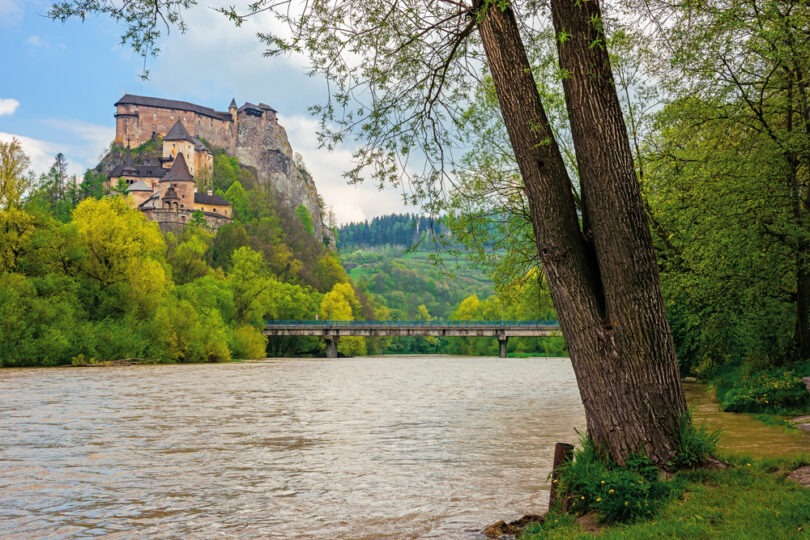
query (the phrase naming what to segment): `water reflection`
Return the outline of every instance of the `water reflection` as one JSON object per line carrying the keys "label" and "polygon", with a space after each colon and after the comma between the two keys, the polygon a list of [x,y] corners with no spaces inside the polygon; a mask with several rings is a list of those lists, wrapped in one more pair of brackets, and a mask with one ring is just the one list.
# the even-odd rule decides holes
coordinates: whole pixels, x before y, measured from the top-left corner
{"label": "water reflection", "polygon": [[136,536],[326,538],[470,538],[486,523],[544,509],[554,442],[575,440],[574,428],[584,429],[584,418],[572,370],[567,360],[426,357],[335,359],[305,359],[246,364],[0,371],[0,535],[58,538],[89,535]]}

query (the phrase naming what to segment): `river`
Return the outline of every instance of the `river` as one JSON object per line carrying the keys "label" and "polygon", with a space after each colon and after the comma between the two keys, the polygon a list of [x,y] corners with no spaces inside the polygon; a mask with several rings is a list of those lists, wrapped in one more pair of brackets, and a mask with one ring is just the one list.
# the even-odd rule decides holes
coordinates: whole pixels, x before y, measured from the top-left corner
{"label": "river", "polygon": [[545,509],[554,442],[575,442],[575,429],[584,430],[584,414],[568,359],[516,359],[406,356],[341,359],[289,359],[214,365],[139,366],[111,368],[0,369],[0,538],[70,538],[78,536],[219,538],[224,537],[329,538],[474,538],[486,524]]}
{"label": "river", "polygon": [[[545,511],[554,442],[574,442],[586,423],[569,359],[517,359],[403,356],[342,359],[287,359],[227,364],[0,370],[0,538],[150,537],[201,538],[481,538],[479,531],[492,522]],[[695,408],[696,418],[724,431],[723,449],[760,455],[783,455],[810,448],[810,435],[785,433],[744,416],[718,412],[702,385],[686,385],[687,398]]]}

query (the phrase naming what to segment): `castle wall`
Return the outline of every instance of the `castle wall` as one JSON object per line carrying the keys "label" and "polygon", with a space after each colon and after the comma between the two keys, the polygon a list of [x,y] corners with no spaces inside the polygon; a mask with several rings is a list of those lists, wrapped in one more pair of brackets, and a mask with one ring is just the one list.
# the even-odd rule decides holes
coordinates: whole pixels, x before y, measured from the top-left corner
{"label": "castle wall", "polygon": [[[176,234],[180,234],[185,226],[193,220],[193,214],[192,210],[180,211],[165,209],[149,209],[143,211],[144,215],[151,221],[157,222],[163,232],[172,232]],[[230,218],[205,212],[204,217],[209,228],[215,230],[223,225],[232,221]]]}
{"label": "castle wall", "polygon": [[121,104],[116,107],[116,131],[115,144],[126,145],[128,140],[132,147],[141,145],[152,137],[153,132],[160,136],[164,136],[179,118],[190,134],[196,137],[205,139],[209,143],[216,147],[221,147],[232,153],[235,152],[236,143],[233,122],[229,120],[220,120],[191,111],[141,105]]}
{"label": "castle wall", "polygon": [[[192,176],[196,176],[196,171],[195,160],[190,158],[195,155],[194,144],[189,141],[169,141],[163,143],[163,158],[168,158],[172,156],[173,147],[175,151],[173,157],[176,158],[181,152],[186,159],[186,163]],[[170,169],[173,165],[173,161],[168,161],[163,164],[164,168]]]}
{"label": "castle wall", "polygon": [[[190,166],[190,171],[196,180],[204,179],[208,181],[213,173],[213,154],[206,152],[196,152],[190,155],[194,155],[193,164],[194,170],[191,169],[191,163]],[[209,177],[203,178],[203,171],[208,171]],[[200,173],[195,173],[196,170]]]}
{"label": "castle wall", "polygon": [[195,203],[195,209],[204,211],[202,212],[210,213],[231,218],[231,206],[212,205],[208,204]]}
{"label": "castle wall", "polygon": [[195,184],[193,181],[181,181],[179,182],[174,182],[174,186],[177,193],[180,198],[180,202],[181,208],[189,210],[195,210],[194,196]]}

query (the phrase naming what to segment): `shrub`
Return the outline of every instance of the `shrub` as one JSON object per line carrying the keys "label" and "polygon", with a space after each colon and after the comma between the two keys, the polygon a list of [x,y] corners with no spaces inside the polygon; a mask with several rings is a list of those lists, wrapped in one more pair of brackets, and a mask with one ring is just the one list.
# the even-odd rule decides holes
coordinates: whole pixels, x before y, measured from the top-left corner
{"label": "shrub", "polygon": [[231,347],[234,357],[241,359],[254,359],[266,357],[266,351],[267,339],[257,328],[247,325],[236,328],[233,332]]}
{"label": "shrub", "polygon": [[652,516],[659,505],[669,499],[673,487],[669,484],[658,480],[658,470],[651,460],[642,454],[636,454],[629,456],[624,466],[619,466],[605,454],[597,449],[589,438],[583,438],[580,449],[574,452],[573,460],[561,470],[559,481],[561,490],[565,495],[565,500],[569,510],[575,513],[583,513],[593,509],[598,512],[602,521],[608,523],[628,523],[643,517]]}
{"label": "shrub", "polygon": [[810,409],[810,394],[802,381],[802,376],[810,375],[810,362],[801,362],[786,366],[748,373],[740,367],[725,375],[725,380],[718,382],[718,398],[724,411],[737,412],[804,412]]}

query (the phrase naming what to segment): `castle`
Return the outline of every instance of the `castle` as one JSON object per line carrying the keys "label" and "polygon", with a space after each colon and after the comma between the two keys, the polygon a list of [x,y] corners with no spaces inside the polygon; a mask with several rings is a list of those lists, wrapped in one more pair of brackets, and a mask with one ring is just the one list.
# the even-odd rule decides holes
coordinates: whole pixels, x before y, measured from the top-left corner
{"label": "castle", "polygon": [[219,112],[210,108],[182,101],[126,94],[115,103],[116,133],[115,144],[123,145],[128,142],[137,146],[157,136],[164,136],[179,121],[197,138],[201,138],[214,147],[220,147],[226,150],[229,155],[236,155],[239,124],[251,120],[250,124],[259,123],[255,128],[263,132],[266,124],[277,124],[276,110],[268,105],[247,103],[238,108],[233,98],[226,112]]}
{"label": "castle", "polygon": [[[227,112],[218,112],[212,109],[187,102],[126,94],[115,103],[116,133],[114,144],[127,144],[125,161],[108,174],[108,187],[112,188],[124,181],[134,206],[145,213],[148,219],[158,222],[163,229],[175,229],[190,220],[190,213],[201,210],[209,226],[216,228],[232,219],[232,211],[230,203],[210,190],[196,193],[194,177],[210,178],[213,172],[213,154],[200,138],[204,138],[208,143],[225,149],[231,155],[235,155],[239,119],[251,116],[262,123],[277,123],[276,111],[267,105],[246,103],[239,109],[233,99]],[[162,138],[162,156],[157,164],[134,165],[129,145],[138,146],[152,139]],[[189,127],[195,132],[193,137],[189,132]]]}
{"label": "castle", "polygon": [[[196,193],[194,178],[201,184],[207,184],[213,173],[213,148],[221,148],[230,156],[236,157],[240,165],[251,170],[260,184],[270,184],[292,209],[303,205],[311,216],[316,235],[334,242],[333,234],[323,223],[323,203],[319,197],[313,180],[300,162],[296,160],[284,129],[278,122],[275,109],[263,103],[257,105],[248,102],[239,107],[233,98],[226,112],[182,101],[126,94],[115,103],[116,132],[114,144],[126,147],[126,152],[117,159],[113,156],[106,171],[110,188],[125,184],[133,202],[150,219],[159,223],[162,229],[174,229],[188,222],[194,210],[201,210],[210,227],[217,228],[232,219],[232,210],[229,202],[209,191]],[[150,140],[161,141],[160,156],[152,155],[152,162],[134,163],[129,146],[137,147]]]}

